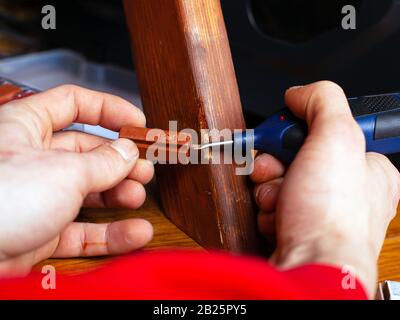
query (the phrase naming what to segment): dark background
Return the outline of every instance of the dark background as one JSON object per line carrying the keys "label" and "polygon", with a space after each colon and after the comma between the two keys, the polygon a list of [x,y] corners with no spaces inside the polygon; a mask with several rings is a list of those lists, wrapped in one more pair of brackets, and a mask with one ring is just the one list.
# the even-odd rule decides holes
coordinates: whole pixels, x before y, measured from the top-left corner
{"label": "dark background", "polygon": [[[400,61],[400,0],[221,0],[230,41],[243,104],[251,126],[283,105],[282,96],[286,88],[293,85],[304,84],[323,79],[328,79],[339,83],[344,89],[349,97],[400,91]],[[61,0],[57,1],[27,0],[0,0],[0,30],[9,30],[29,38],[30,47],[25,50],[42,50],[61,47],[76,50],[95,62],[116,64],[133,70],[129,40],[121,0]],[[57,10],[57,30],[43,31],[40,24],[41,17],[40,9],[45,4],[54,4]],[[348,3],[357,7],[357,30],[342,30],[341,25],[342,15],[341,8]]]}
{"label": "dark background", "polygon": [[[245,108],[252,113],[266,115],[282,105],[282,94],[287,87],[323,79],[329,79],[339,83],[349,96],[353,96],[400,91],[400,84],[398,78],[400,71],[400,1],[393,0],[228,0],[221,0],[230,40],[242,98]],[[79,51],[91,60],[98,62],[111,63],[132,69],[130,46],[121,0],[63,0],[55,1],[27,0],[0,0],[0,28],[5,27],[35,40],[36,45],[35,50],[40,50],[63,47]],[[40,24],[41,16],[40,9],[45,4],[54,4],[57,10],[57,30],[43,31]],[[342,16],[341,9],[345,4],[353,4],[357,9],[357,30],[342,30],[341,25]]]}

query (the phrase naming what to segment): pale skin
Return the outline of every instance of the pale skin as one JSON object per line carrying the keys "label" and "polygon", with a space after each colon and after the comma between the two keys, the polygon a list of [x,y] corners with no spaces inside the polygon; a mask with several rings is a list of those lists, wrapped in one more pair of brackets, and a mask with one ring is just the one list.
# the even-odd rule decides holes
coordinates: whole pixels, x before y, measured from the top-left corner
{"label": "pale skin", "polygon": [[142,205],[146,195],[143,185],[150,181],[153,176],[154,170],[152,163],[145,160],[138,160],[138,150],[132,140],[120,139],[112,143],[102,138],[75,132],[58,132],[73,122],[96,124],[117,131],[124,125],[145,126],[145,117],[141,111],[129,103],[116,97],[91,91],[73,86],[64,86],[4,105],[0,107],[0,193],[1,197],[0,222],[0,276],[18,276],[28,273],[34,264],[49,257],[69,257],[123,254],[144,246],[152,238],[153,230],[151,224],[141,219],[133,219],[105,224],[94,224],[73,222],[82,206],[97,207],[122,207],[134,209]]}
{"label": "pale skin", "polygon": [[[117,131],[124,125],[145,126],[145,118],[141,111],[120,98],[72,86],[62,86],[0,107],[0,277],[23,275],[30,271],[34,264],[49,257],[69,257],[123,254],[145,246],[151,239],[153,232],[151,225],[145,220],[133,219],[105,224],[93,224],[73,222],[82,206],[138,208],[145,200],[145,191],[143,185],[150,181],[154,172],[152,164],[145,160],[139,160],[136,146],[132,141],[120,139],[112,143],[104,139],[81,133],[59,131],[74,122],[96,124]],[[371,297],[375,291],[376,275],[376,263],[388,225],[395,214],[400,195],[400,174],[385,156],[365,152],[365,142],[361,131],[352,117],[343,91],[334,83],[320,82],[307,86],[288,90],[285,95],[286,103],[296,115],[307,121],[310,134],[293,163],[287,170],[279,161],[267,154],[260,155],[255,162],[255,169],[251,177],[256,184],[255,197],[261,211],[258,217],[260,231],[267,237],[277,242],[277,248],[270,261],[278,267],[284,269],[312,263],[321,263],[338,266],[351,266]]]}
{"label": "pale skin", "polygon": [[255,168],[251,179],[257,184],[254,192],[256,200],[261,210],[258,219],[260,229],[267,237],[276,239],[277,247],[270,261],[282,269],[290,268],[310,263],[321,263],[340,267],[349,266],[364,285],[370,297],[374,295],[377,277],[377,261],[389,223],[394,218],[400,195],[400,176],[398,171],[385,156],[374,153],[365,153],[365,140],[361,130],[353,118],[345,96],[341,88],[330,82],[320,82],[303,87],[289,89],[285,95],[285,102],[297,116],[306,120],[309,128],[309,135],[294,161],[287,171],[279,161],[266,154],[259,156],[255,163]]}

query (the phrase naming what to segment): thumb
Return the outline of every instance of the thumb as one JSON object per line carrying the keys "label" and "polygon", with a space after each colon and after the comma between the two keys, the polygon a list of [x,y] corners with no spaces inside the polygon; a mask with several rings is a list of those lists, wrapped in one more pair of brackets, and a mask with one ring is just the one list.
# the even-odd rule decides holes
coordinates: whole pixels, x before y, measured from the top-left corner
{"label": "thumb", "polygon": [[310,125],[320,117],[324,119],[330,119],[338,117],[342,117],[346,119],[352,119],[352,114],[345,95],[341,87],[334,83],[329,81],[322,81],[299,87],[293,87],[288,89],[285,94],[285,102],[295,115],[303,119]]}
{"label": "thumb", "polygon": [[84,168],[86,171],[85,177],[87,177],[86,186],[86,191],[87,193],[104,191],[110,189],[124,179],[133,169],[139,156],[139,152],[137,147],[134,142],[128,139],[119,139],[110,143],[106,143],[86,153],[81,154],[81,158],[84,163]]}
{"label": "thumb", "polygon": [[294,114],[308,122],[309,134],[313,141],[318,140],[320,146],[326,145],[330,150],[333,145],[339,144],[358,152],[360,155],[365,153],[365,139],[360,127],[356,122],[353,116],[344,92],[337,84],[327,81],[321,81],[302,87],[296,87],[288,90],[285,95],[285,102]]}

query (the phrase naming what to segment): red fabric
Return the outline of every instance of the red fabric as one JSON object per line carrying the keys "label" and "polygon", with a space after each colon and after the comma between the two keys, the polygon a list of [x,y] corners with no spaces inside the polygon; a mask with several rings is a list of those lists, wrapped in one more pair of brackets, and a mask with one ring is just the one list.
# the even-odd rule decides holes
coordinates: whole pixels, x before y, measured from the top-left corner
{"label": "red fabric", "polygon": [[34,272],[24,279],[0,280],[0,299],[367,299],[366,294],[361,284],[357,281],[356,288],[346,290],[342,288],[342,282],[344,275],[339,268],[320,265],[308,265],[286,271],[279,271],[260,258],[251,258],[237,257],[222,253],[213,253],[182,251],[163,251],[150,253],[139,253],[117,259],[111,263],[97,270],[77,276],[56,275],[56,290],[43,290],[41,283],[44,275],[39,272]]}

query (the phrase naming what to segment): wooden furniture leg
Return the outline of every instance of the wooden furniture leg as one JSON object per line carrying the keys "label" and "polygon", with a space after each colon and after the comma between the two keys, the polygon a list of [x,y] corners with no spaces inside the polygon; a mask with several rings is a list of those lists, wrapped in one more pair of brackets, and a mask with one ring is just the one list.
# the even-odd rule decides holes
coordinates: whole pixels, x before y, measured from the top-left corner
{"label": "wooden furniture leg", "polygon": [[[221,8],[218,0],[125,0],[124,5],[129,28],[142,99],[149,126],[168,130],[169,120],[178,120],[178,129],[191,128],[196,130],[205,129],[244,128],[242,109]],[[204,247],[224,249],[235,252],[257,252],[258,236],[256,228],[256,217],[249,188],[246,177],[235,175],[234,165],[216,165],[158,165],[156,172],[164,212],[175,224]]]}

